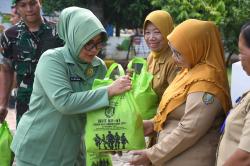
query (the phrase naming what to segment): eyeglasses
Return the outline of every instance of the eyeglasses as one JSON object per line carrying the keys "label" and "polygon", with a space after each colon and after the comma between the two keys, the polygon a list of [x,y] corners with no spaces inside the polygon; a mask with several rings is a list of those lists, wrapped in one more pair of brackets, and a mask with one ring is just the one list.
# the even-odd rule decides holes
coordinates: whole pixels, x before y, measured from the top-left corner
{"label": "eyeglasses", "polygon": [[104,42],[100,42],[96,44],[95,44],[91,42],[86,44],[85,43],[84,47],[87,51],[91,51],[94,47],[95,48],[98,50],[99,50],[105,47],[106,43]]}
{"label": "eyeglasses", "polygon": [[173,55],[172,55],[175,60],[179,62],[182,61],[183,58],[181,53],[180,53],[169,43],[168,43],[170,48],[173,53]]}

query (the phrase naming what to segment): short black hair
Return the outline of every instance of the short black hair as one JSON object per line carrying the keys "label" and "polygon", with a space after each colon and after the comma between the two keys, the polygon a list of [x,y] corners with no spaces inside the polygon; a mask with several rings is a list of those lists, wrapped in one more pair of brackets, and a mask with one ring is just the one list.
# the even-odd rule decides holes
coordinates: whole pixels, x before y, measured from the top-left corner
{"label": "short black hair", "polygon": [[245,41],[248,48],[250,48],[250,21],[246,23],[241,27],[240,35],[241,33]]}

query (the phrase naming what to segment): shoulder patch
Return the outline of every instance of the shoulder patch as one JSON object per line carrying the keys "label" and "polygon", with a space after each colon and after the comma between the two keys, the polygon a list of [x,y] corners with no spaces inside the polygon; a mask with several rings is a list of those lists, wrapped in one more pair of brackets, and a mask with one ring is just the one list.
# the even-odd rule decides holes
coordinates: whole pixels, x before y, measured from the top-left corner
{"label": "shoulder patch", "polygon": [[204,93],[203,97],[202,98],[203,103],[207,105],[210,104],[212,104],[214,101],[214,95],[213,95],[209,93]]}

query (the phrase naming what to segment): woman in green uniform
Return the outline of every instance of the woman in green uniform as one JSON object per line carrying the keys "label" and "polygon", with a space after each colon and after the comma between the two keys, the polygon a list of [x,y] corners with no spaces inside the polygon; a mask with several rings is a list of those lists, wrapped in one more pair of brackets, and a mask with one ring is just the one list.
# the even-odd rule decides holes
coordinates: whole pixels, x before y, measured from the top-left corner
{"label": "woman in green uniform", "polygon": [[35,78],[29,107],[29,111],[25,113],[20,122],[13,140],[11,147],[16,157],[16,161],[18,166],[34,165],[38,166],[67,166],[74,165],[80,148],[81,139],[86,121],[86,112],[93,111],[109,105],[109,97],[125,92],[131,88],[131,84],[128,75],[117,79],[114,83],[109,86],[95,90],[91,90],[94,79],[99,78],[104,78],[106,68],[103,61],[96,56],[103,47],[107,38],[105,30],[101,23],[93,13],[86,9],[75,7],[70,7],[63,10],[59,18],[58,29],[58,33],[61,39],[65,41],[64,47],[49,50],[44,53],[38,63],[35,74]]}

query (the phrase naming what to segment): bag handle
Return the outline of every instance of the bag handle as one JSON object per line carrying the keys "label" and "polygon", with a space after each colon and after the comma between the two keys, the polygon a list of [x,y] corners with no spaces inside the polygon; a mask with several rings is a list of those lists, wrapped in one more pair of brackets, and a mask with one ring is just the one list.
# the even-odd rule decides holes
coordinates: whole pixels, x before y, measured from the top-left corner
{"label": "bag handle", "polygon": [[141,70],[146,71],[147,69],[147,62],[144,58],[140,57],[135,57],[128,63],[127,67],[128,69],[132,69],[132,65],[135,64],[142,64],[143,66]]}
{"label": "bag handle", "polygon": [[6,120],[5,119],[2,123],[0,129],[1,127],[0,131],[0,135],[1,137],[2,133],[4,130],[5,129],[9,130],[9,128]]}
{"label": "bag handle", "polygon": [[109,68],[107,71],[106,76],[105,74],[105,78],[109,79],[111,74],[114,70],[115,69],[118,67],[118,69],[120,76],[124,76],[125,74],[125,72],[123,68],[120,64],[116,63],[113,63]]}

